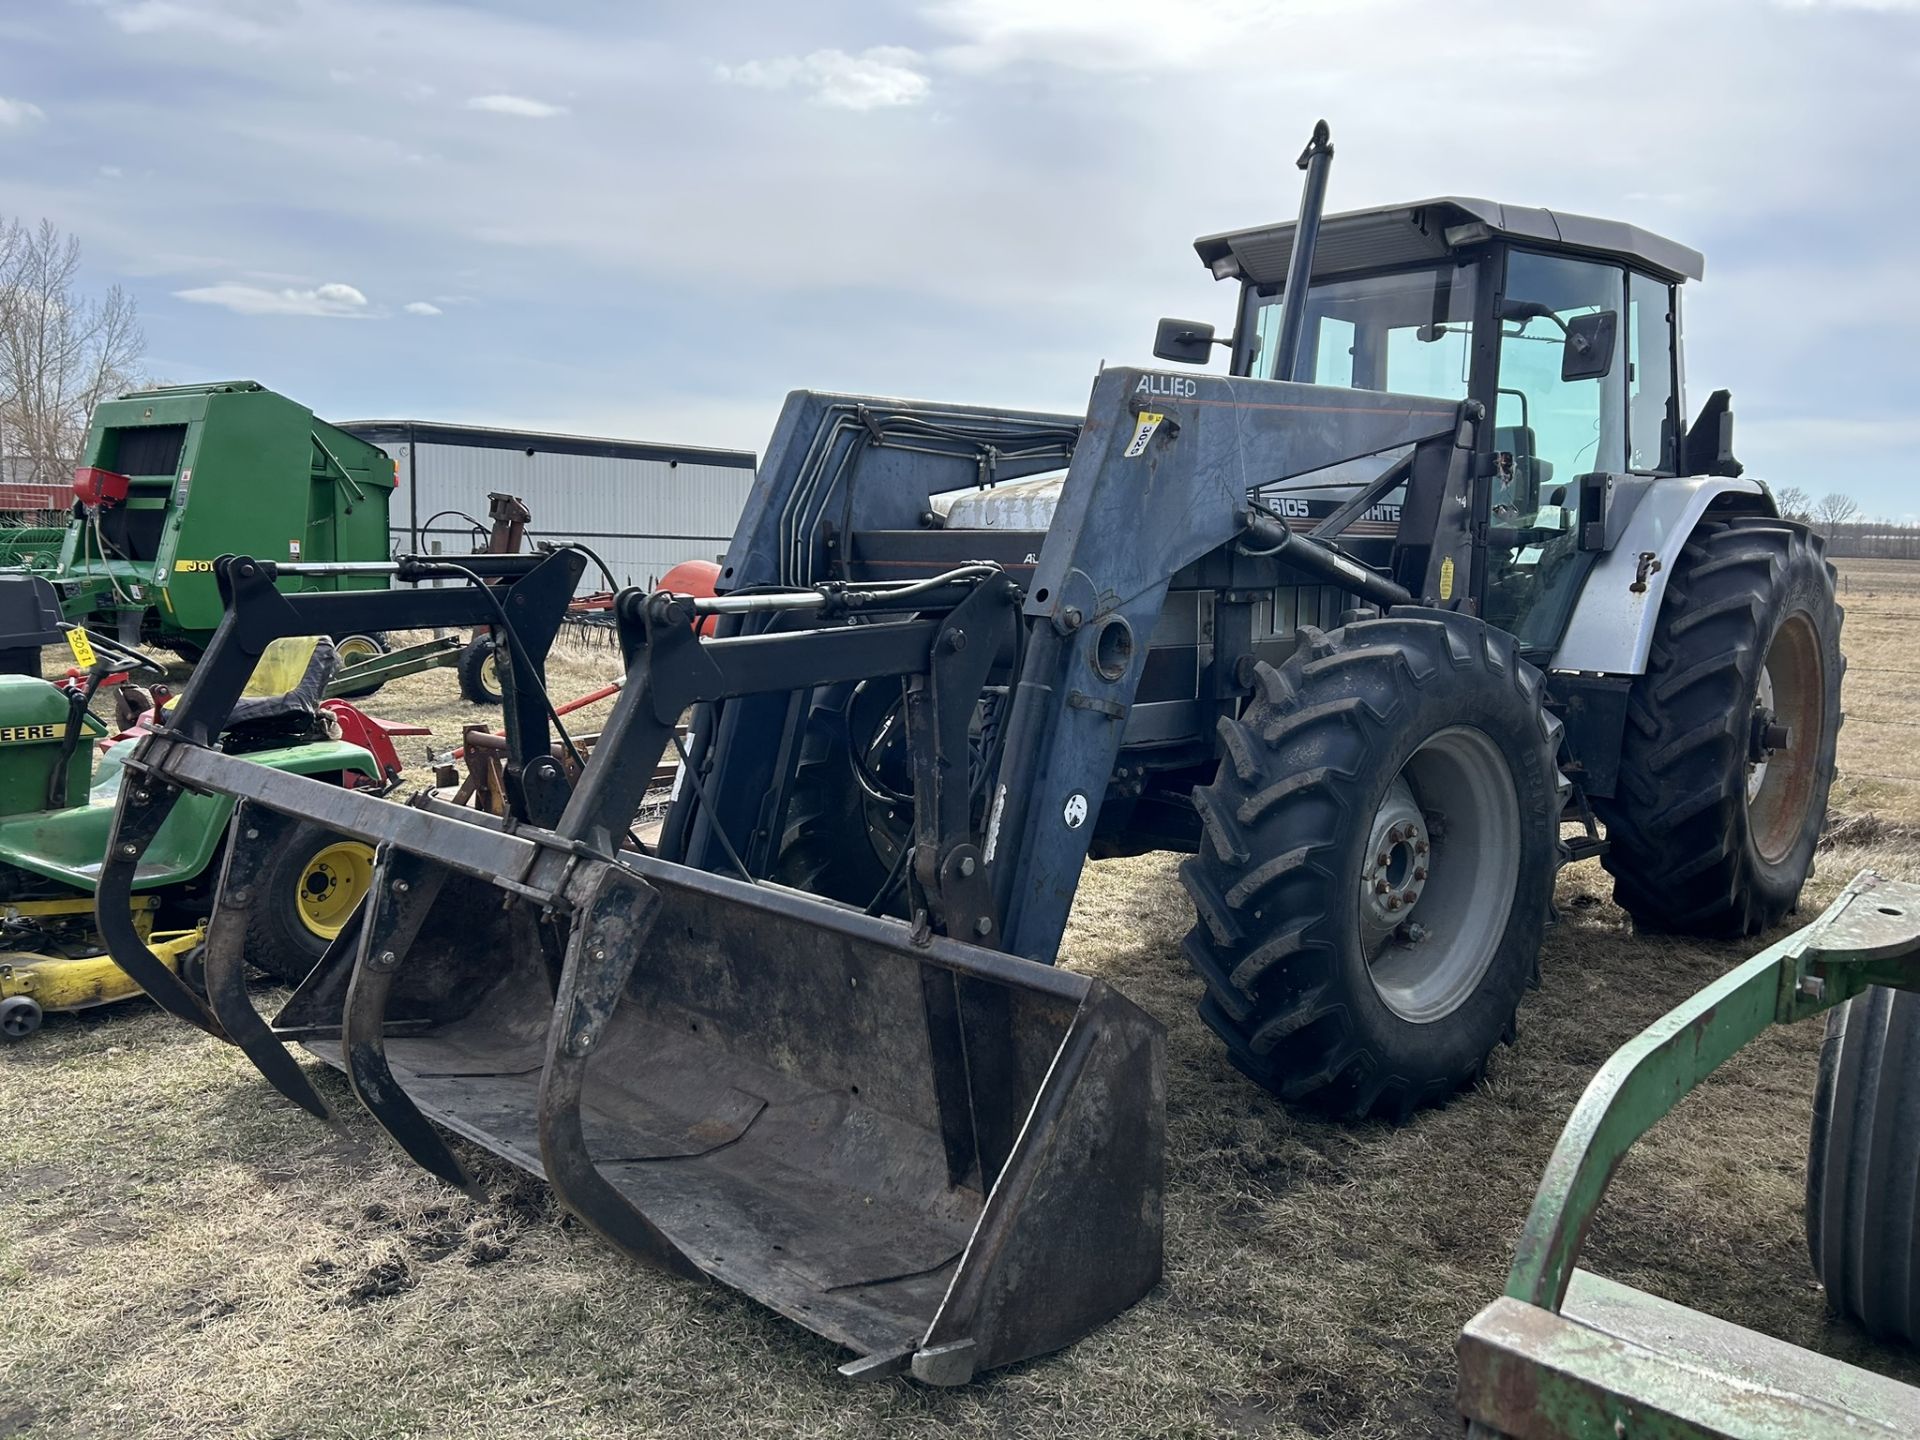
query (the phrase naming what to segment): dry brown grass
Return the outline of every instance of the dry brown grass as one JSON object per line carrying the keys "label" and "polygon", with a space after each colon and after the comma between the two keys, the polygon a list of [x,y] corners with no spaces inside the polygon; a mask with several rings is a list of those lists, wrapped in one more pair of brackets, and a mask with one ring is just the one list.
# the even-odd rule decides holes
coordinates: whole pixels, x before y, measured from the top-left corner
{"label": "dry brown grass", "polygon": [[[33,1044],[0,1052],[0,1166],[10,1198],[0,1239],[0,1436],[448,1437],[1100,1435],[1453,1436],[1451,1340],[1470,1313],[1498,1292],[1541,1166],[1572,1104],[1603,1057],[1650,1020],[1757,947],[1635,937],[1595,865],[1564,874],[1541,987],[1523,1005],[1518,1045],[1501,1053],[1485,1086],[1404,1127],[1339,1127],[1282,1109],[1235,1074],[1191,1010],[1198,993],[1177,948],[1188,914],[1169,856],[1092,865],[1065,944],[1065,963],[1108,977],[1170,1027],[1167,1279],[1145,1302],[1075,1347],[955,1392],[839,1382],[836,1351],[741,1297],[636,1269],[556,1212],[541,1187],[475,1155],[494,1198],[479,1207],[414,1170],[363,1117],[331,1070],[317,1078],[349,1119],[339,1138],[275,1098],[238,1054],[140,1005],[52,1022]],[[1801,1189],[1817,1026],[1771,1033],[1718,1075],[1632,1154],[1595,1226],[1586,1260],[1603,1273],[1797,1342],[1920,1382],[1920,1366],[1829,1320],[1803,1255]],[[1895,723],[1917,713],[1920,655],[1907,639],[1920,615],[1920,567],[1848,566],[1849,710],[1834,805],[1853,825],[1822,857],[1806,902],[1811,915],[1861,866],[1920,881],[1920,740]],[[380,709],[431,715],[445,744],[465,710],[439,675],[396,684]],[[557,666],[556,698],[588,689],[612,668],[608,651]]]}

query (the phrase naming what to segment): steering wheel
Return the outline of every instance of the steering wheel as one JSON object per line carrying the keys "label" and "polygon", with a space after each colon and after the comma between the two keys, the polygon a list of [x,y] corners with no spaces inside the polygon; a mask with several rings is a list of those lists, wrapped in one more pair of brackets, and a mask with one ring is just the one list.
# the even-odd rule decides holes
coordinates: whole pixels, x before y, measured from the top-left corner
{"label": "steering wheel", "polygon": [[108,653],[108,659],[124,658],[131,661],[130,670],[144,670],[165,679],[169,673],[165,664],[144,652],[118,641],[76,625],[69,628],[80,631],[98,648]]}

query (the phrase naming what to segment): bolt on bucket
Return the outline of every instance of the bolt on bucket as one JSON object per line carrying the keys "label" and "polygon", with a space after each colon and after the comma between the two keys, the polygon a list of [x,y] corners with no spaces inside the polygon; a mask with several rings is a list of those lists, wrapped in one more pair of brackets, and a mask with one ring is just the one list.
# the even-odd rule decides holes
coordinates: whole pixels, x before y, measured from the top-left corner
{"label": "bolt on bucket", "polygon": [[[185,745],[166,762],[178,778],[242,794],[233,822],[263,838],[232,849],[208,941],[209,991],[226,1030],[282,1092],[322,1114],[326,1106],[282,1043],[295,1041],[348,1074],[357,1098],[415,1159],[453,1184],[473,1185],[439,1131],[444,1126],[550,1182],[566,1206],[627,1253],[677,1273],[720,1280],[856,1353],[847,1375],[910,1374],[943,1385],[1070,1343],[1142,1297],[1161,1274],[1165,1088],[1163,1027],[1102,981],[933,935],[773,885],[753,885],[638,854],[613,862],[576,855],[551,893],[514,879],[554,850],[446,809],[412,809]],[[237,944],[258,895],[247,869],[285,817],[299,814],[379,846],[369,906],[267,1026],[247,1005]]]}
{"label": "bolt on bucket", "polygon": [[[99,924],[115,958],[172,1011],[238,1044],[282,1094],[325,1117],[330,1106],[287,1046],[296,1042],[346,1072],[356,1098],[418,1163],[451,1183],[476,1188],[443,1134],[452,1130],[549,1182],[562,1202],[623,1251],[679,1274],[718,1279],[857,1353],[843,1371],[947,1384],[1066,1345],[1142,1297],[1161,1273],[1165,1084],[1162,1027],[1104,983],[936,933],[924,910],[913,927],[770,883],[735,879],[641,852],[626,829],[689,705],[783,687],[766,658],[768,637],[800,676],[922,675],[951,696],[937,743],[962,754],[974,697],[1009,637],[1013,590],[996,570],[947,583],[950,615],[918,617],[938,596],[921,588],[897,598],[909,619],[778,636],[700,639],[668,597],[624,596],[630,679],[575,786],[548,759],[543,705],[518,691],[509,710],[510,818],[419,797],[404,806],[215,749],[246,659],[276,635],[332,631],[402,607],[413,623],[437,623],[491,604],[524,618],[507,632],[530,658],[544,652],[580,568],[555,556],[516,580],[501,602],[479,588],[410,595],[280,595],[258,561],[222,561],[230,612],[170,726],[145,738],[126,764],[139,783],[123,789],[100,886]],[[363,905],[271,1024],[253,1010],[245,986],[245,939],[279,830],[295,817],[375,846],[373,880]],[[232,795],[234,822],[206,944],[204,1000],[165,971],[121,912],[144,850],[182,792]],[[973,848],[942,832],[947,867],[973,887],[932,876],[953,913],[986,895]],[[966,790],[931,782],[928,809],[966,810]],[[990,643],[945,643],[964,624]]]}
{"label": "bolt on bucket", "polygon": [[410,1149],[424,1138],[403,1112],[415,1110],[553,1183],[564,1202],[615,1244],[676,1271],[712,1276],[861,1355],[848,1373],[910,1371],[928,1383],[962,1383],[978,1372],[1060,1347],[1139,1299],[1160,1276],[1165,1066],[1160,1026],[1102,982],[942,939],[916,946],[907,928],[773,887],[753,886],[643,857],[586,865],[569,887],[579,907],[556,988],[538,945],[490,951],[462,974],[439,968],[447,989],[428,1008],[468,995],[465,1011],[419,1032],[385,1039],[375,991],[409,976],[406,958],[383,944],[439,868],[389,852],[346,1004],[344,1052],[314,1041],[315,1053],[350,1070],[358,1093]]}

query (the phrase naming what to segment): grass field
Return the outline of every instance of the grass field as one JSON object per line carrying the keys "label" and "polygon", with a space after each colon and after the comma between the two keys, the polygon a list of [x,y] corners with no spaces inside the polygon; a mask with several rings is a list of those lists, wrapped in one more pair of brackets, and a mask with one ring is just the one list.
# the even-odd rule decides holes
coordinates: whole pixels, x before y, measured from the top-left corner
{"label": "grass field", "polygon": [[[1636,1030],[1764,943],[1714,944],[1636,937],[1594,864],[1564,871],[1540,988],[1522,1004],[1519,1037],[1474,1092],[1403,1127],[1340,1127],[1286,1111],[1238,1076],[1191,1011],[1199,990],[1178,949],[1190,913],[1168,855],[1093,864],[1064,944],[1064,964],[1109,978],[1170,1028],[1166,1280],[1145,1302],[1071,1349],[954,1392],[838,1380],[838,1351],[730,1292],[665,1278],[627,1263],[555,1209],[540,1186],[471,1151],[491,1195],[479,1205],[432,1182],[389,1145],[328,1069],[316,1078],[349,1121],[344,1140],[279,1100],[236,1052],[139,1003],[49,1023],[31,1042],[0,1053],[0,1436],[326,1437],[1151,1435],[1312,1437],[1454,1435],[1451,1344],[1462,1322],[1498,1291],[1547,1151],[1594,1068]],[[1631,1155],[1593,1229],[1586,1262],[1605,1275],[1920,1384],[1920,1366],[1829,1319],[1804,1257],[1801,1186],[1818,1025],[1771,1033],[1718,1075]],[[1920,565],[1843,564],[1850,668],[1830,835],[1804,905],[1809,918],[1861,867],[1920,881]],[[446,673],[397,683],[377,703],[382,713],[428,718],[447,744],[468,711]],[[612,675],[612,651],[571,654],[555,678],[556,699]]]}

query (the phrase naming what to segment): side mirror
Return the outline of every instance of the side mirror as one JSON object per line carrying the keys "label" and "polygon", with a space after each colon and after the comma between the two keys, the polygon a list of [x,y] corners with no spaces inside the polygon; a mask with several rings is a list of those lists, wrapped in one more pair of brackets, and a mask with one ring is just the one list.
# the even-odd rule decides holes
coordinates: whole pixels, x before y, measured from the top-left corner
{"label": "side mirror", "polygon": [[1163,318],[1158,323],[1152,354],[1157,358],[1180,363],[1206,364],[1211,356],[1211,347],[1216,343],[1213,325],[1202,322]]}
{"label": "side mirror", "polygon": [[1561,373],[1562,381],[1603,378],[1611,371],[1618,327],[1618,313],[1611,309],[1576,316],[1566,324]]}

